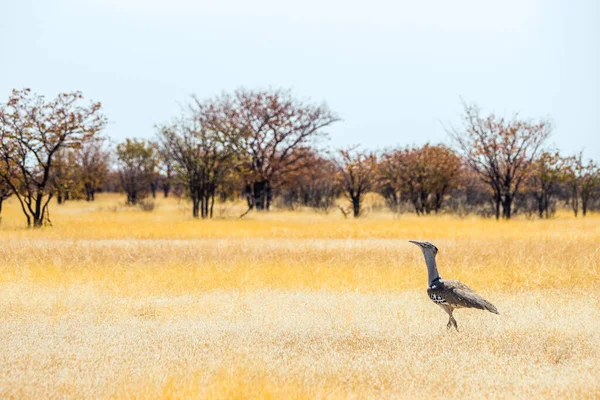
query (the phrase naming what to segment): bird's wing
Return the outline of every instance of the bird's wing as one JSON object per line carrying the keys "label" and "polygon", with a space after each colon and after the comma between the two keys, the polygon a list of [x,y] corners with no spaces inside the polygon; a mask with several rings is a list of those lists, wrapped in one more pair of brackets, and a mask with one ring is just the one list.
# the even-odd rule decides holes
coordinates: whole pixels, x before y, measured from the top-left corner
{"label": "bird's wing", "polygon": [[460,282],[444,280],[443,283],[445,291],[444,295],[445,299],[449,304],[461,307],[471,308],[475,308],[489,311],[496,314],[499,314],[497,308],[491,303],[479,295],[466,285]]}

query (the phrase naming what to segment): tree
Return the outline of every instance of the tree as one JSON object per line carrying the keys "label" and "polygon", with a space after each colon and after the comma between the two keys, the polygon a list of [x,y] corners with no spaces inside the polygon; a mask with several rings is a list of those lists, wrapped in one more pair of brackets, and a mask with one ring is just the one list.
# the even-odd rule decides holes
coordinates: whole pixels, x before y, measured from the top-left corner
{"label": "tree", "polygon": [[579,212],[579,198],[581,191],[581,181],[583,173],[583,166],[582,153],[580,152],[579,154],[565,158],[561,177],[567,189],[567,200],[571,205],[575,217],[577,217]]}
{"label": "tree", "polygon": [[456,179],[458,180],[456,187],[450,191],[450,209],[459,215],[465,215],[470,212],[474,212],[480,215],[488,217],[494,214],[495,206],[490,188],[483,182],[475,171],[467,165],[464,165]]}
{"label": "tree", "polygon": [[337,172],[336,166],[331,160],[324,157],[311,148],[301,148],[294,151],[302,151],[307,153],[302,157],[297,157],[300,161],[296,168],[290,171],[282,177],[282,181],[279,184],[283,192],[283,199],[285,204],[294,209],[295,203],[299,203],[304,206],[328,213],[335,204],[335,200],[339,197],[340,191],[335,177]]}
{"label": "tree", "polygon": [[401,199],[408,199],[412,204],[418,216],[433,211],[438,213],[442,206],[445,195],[457,185],[457,179],[461,166],[461,159],[450,149],[442,145],[433,145],[427,144],[422,147],[409,147],[385,153],[379,166],[380,192],[388,202],[392,209],[397,209]]}
{"label": "tree", "polygon": [[72,194],[77,191],[81,183],[77,174],[78,170],[75,158],[75,152],[71,149],[62,149],[57,152],[53,170],[50,181],[53,193],[55,194],[59,205],[70,199]]}
{"label": "tree", "polygon": [[580,204],[582,213],[585,217],[589,208],[590,201],[597,190],[600,186],[600,169],[594,161],[589,160],[586,164],[583,159],[583,153],[579,152],[578,154],[564,159],[564,166],[562,169],[561,177],[567,189],[568,195],[568,200],[576,218],[578,215]]}
{"label": "tree", "polygon": [[551,134],[552,124],[548,121],[533,122],[519,119],[517,115],[510,121],[492,114],[487,117],[480,117],[480,109],[476,106],[465,105],[463,119],[464,128],[459,131],[452,128],[449,133],[456,144],[465,161],[493,191],[496,219],[500,219],[500,206],[502,206],[502,218],[511,219],[513,202],[529,172],[529,168],[536,157],[541,146]]}
{"label": "tree", "polygon": [[[12,189],[9,184],[5,180],[0,177],[0,224],[2,221],[2,212],[3,202],[7,199],[13,194]],[[0,176],[2,175],[0,172]]]}
{"label": "tree", "polygon": [[[0,170],[1,177],[8,184],[17,198],[26,217],[28,226],[41,227],[45,220],[49,221],[48,214],[48,206],[53,194],[51,184],[51,178],[54,171],[54,162],[61,149],[77,149],[85,142],[94,138],[107,122],[101,111],[101,103],[92,103],[86,106],[81,104],[83,97],[81,92],[63,93],[51,100],[47,100],[42,96],[32,94],[28,88],[23,90],[14,90],[6,103],[0,105],[0,162],[3,166]],[[10,175],[5,171],[14,171]]]}
{"label": "tree", "polygon": [[93,140],[83,145],[76,153],[77,172],[78,178],[83,186],[85,193],[86,201],[94,201],[96,192],[103,186],[107,179],[109,173],[110,157],[109,152],[103,149],[103,141],[99,140]]}
{"label": "tree", "polygon": [[156,198],[156,194],[159,189],[161,177],[160,173],[161,159],[160,150],[160,146],[154,142],[149,142],[153,148],[154,160],[155,164],[152,172],[152,176],[150,180],[150,189],[153,200]]}
{"label": "tree", "polygon": [[240,169],[247,181],[246,190],[249,209],[269,210],[272,198],[273,183],[297,164],[304,153],[292,151],[309,144],[317,138],[325,136],[323,129],[340,119],[325,105],[316,105],[303,102],[293,97],[290,91],[280,90],[252,90],[239,89],[232,95],[225,94],[209,102],[203,103],[197,102],[203,114],[203,124],[207,130],[221,133],[236,139],[231,141],[243,162]]}
{"label": "tree", "polygon": [[337,177],[340,187],[351,203],[353,215],[355,218],[361,215],[364,196],[373,189],[377,167],[377,157],[372,153],[358,151],[356,147],[346,150],[340,150],[334,161],[337,168]]}
{"label": "tree", "polygon": [[131,205],[135,205],[147,196],[155,173],[156,163],[155,145],[149,141],[129,138],[124,142],[119,144],[116,149],[118,169],[121,185],[127,196],[127,203]]}
{"label": "tree", "polygon": [[168,158],[173,160],[179,177],[187,187],[192,201],[192,214],[194,218],[212,218],[216,191],[219,185],[223,183],[233,165],[235,154],[232,147],[228,130],[214,130],[209,128],[205,122],[206,115],[204,114],[213,104],[207,105],[197,102],[189,107],[188,114],[170,124],[159,127],[158,132],[161,148],[168,153]]}
{"label": "tree", "polygon": [[552,152],[546,151],[540,154],[533,162],[531,167],[528,185],[530,188],[536,201],[539,218],[548,218],[550,213],[549,209],[552,203],[552,199],[557,193],[561,177],[562,161],[560,154],[556,151]]}
{"label": "tree", "polygon": [[458,183],[458,179],[462,165],[462,160],[453,150],[443,145],[431,145],[427,144],[416,152],[420,155],[419,159],[424,160],[425,164],[426,178],[423,185],[429,193],[426,208],[427,214],[432,210],[438,213],[442,206],[445,197],[450,190],[456,188]]}
{"label": "tree", "polygon": [[600,186],[600,169],[598,165],[594,162],[592,160],[588,160],[587,164],[583,165],[581,179],[580,191],[582,214],[585,217],[587,214],[588,209],[590,200],[596,192]]}
{"label": "tree", "polygon": [[159,158],[158,162],[159,176],[159,185],[163,192],[165,199],[169,196],[173,182],[175,179],[175,163],[171,155],[169,150],[164,143],[158,143],[158,154]]}
{"label": "tree", "polygon": [[389,208],[394,212],[398,212],[400,205],[404,199],[406,192],[406,183],[405,150],[395,150],[384,153],[378,167],[378,182],[377,189],[386,201]]}

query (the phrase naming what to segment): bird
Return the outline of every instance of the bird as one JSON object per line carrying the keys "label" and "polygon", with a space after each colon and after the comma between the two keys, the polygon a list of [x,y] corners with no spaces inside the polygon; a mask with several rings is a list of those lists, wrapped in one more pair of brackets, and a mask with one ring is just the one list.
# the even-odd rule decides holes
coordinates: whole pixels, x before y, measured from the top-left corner
{"label": "bird", "polygon": [[458,281],[442,279],[439,274],[436,263],[436,256],[438,252],[438,248],[434,245],[428,242],[423,242],[412,240],[408,241],[420,247],[424,256],[428,272],[428,287],[427,292],[429,297],[434,303],[439,305],[449,316],[447,327],[449,331],[452,326],[458,331],[458,326],[453,314],[454,310],[460,308],[474,308],[488,311],[495,314],[499,314],[497,308],[492,304],[466,285]]}

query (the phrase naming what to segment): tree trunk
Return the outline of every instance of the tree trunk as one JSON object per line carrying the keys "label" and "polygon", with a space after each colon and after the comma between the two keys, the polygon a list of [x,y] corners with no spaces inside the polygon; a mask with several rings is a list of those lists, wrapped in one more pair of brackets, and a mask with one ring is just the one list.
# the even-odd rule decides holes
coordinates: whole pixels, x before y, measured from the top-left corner
{"label": "tree trunk", "polygon": [[133,191],[128,193],[128,204],[132,205],[136,205],[137,203],[137,192]]}
{"label": "tree trunk", "polygon": [[420,196],[420,204],[422,208],[422,213],[425,214],[430,214],[431,208],[429,202],[427,201],[428,197],[428,193],[424,191],[421,191]]}
{"label": "tree trunk", "polygon": [[63,196],[61,191],[59,190],[57,193],[57,202],[59,205],[63,204]]}
{"label": "tree trunk", "polygon": [[254,189],[253,191],[255,198],[254,202],[255,206],[258,211],[261,211],[265,209],[265,191],[264,186],[265,186],[264,182],[259,182],[254,185]]}
{"label": "tree trunk", "polygon": [[43,203],[44,202],[44,198],[43,194],[38,193],[38,194],[35,198],[35,205],[32,216],[33,222],[33,227],[38,228],[42,227],[44,223],[45,207]]}
{"label": "tree trunk", "polygon": [[191,192],[192,201],[193,207],[193,218],[198,218],[199,216],[199,197],[196,189],[192,189]]}
{"label": "tree trunk", "polygon": [[266,211],[269,211],[272,199],[272,189],[268,180],[266,186]]}
{"label": "tree trunk", "polygon": [[29,213],[27,210],[24,200],[19,194],[18,192],[15,192],[15,194],[18,200],[20,205],[23,212],[26,217],[27,222],[27,226],[28,228],[31,227],[31,218]]}
{"label": "tree trunk", "polygon": [[413,203],[417,217],[418,216],[420,215],[420,211],[419,207],[417,203],[413,202]]}
{"label": "tree trunk", "polygon": [[170,191],[171,187],[170,183],[166,183],[163,185],[163,189],[164,197],[167,198],[168,198]]}
{"label": "tree trunk", "polygon": [[435,214],[438,214],[441,208],[443,200],[443,194],[439,193],[436,193],[435,196]]}
{"label": "tree trunk", "polygon": [[578,216],[579,204],[579,200],[577,195],[574,195],[572,198],[572,203],[571,203],[575,218],[576,217]]}
{"label": "tree trunk", "polygon": [[499,195],[496,195],[494,199],[495,205],[495,214],[496,220],[499,220],[500,218],[500,208],[501,200]]}
{"label": "tree trunk", "polygon": [[538,214],[538,215],[541,220],[544,216],[544,209],[545,211],[544,202],[544,198],[543,194],[538,195],[536,192],[535,197],[537,202]]}
{"label": "tree trunk", "polygon": [[209,204],[210,196],[209,189],[208,187],[205,191],[205,193],[203,201],[204,208],[203,211],[203,218],[208,218],[209,214]]}
{"label": "tree trunk", "polygon": [[360,195],[357,195],[352,197],[353,216],[356,218],[360,216],[361,206],[361,200]]}
{"label": "tree trunk", "polygon": [[195,198],[193,200],[193,217],[195,218],[199,218],[199,199]]}
{"label": "tree trunk", "polygon": [[509,194],[505,194],[504,199],[502,203],[503,213],[503,218],[507,220],[511,218],[512,206],[512,202],[513,200],[511,195]]}
{"label": "tree trunk", "polygon": [[271,196],[269,184],[268,180],[262,180],[264,181],[254,182],[252,185],[253,204],[256,210],[260,211],[267,210],[270,206],[270,196]]}
{"label": "tree trunk", "polygon": [[248,184],[245,189],[245,193],[248,206],[248,209],[251,210],[255,207],[255,197],[253,191],[253,186],[252,184]]}
{"label": "tree trunk", "polygon": [[33,216],[33,226],[34,228],[38,228],[42,226],[43,225],[42,214],[42,199],[43,197],[40,190],[36,195],[34,199],[35,199],[35,206],[34,208],[32,218]]}

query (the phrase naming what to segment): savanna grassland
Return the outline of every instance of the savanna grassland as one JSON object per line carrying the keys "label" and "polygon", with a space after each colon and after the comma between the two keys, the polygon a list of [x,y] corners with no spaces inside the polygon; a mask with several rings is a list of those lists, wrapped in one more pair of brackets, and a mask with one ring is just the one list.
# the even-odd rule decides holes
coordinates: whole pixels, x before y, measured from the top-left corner
{"label": "savanna grassland", "polygon": [[[597,285],[600,266],[600,215],[576,219],[567,211],[550,220],[517,219],[509,222],[448,216],[420,217],[373,212],[358,220],[344,220],[337,212],[327,216],[304,211],[192,221],[188,203],[160,199],[153,213],[122,206],[123,198],[106,194],[93,203],[73,202],[51,208],[53,227],[29,231],[14,198],[4,207],[0,239],[0,398],[405,398],[599,398],[600,392],[600,292]],[[500,316],[476,310],[458,310],[455,314],[461,332],[446,331],[447,315],[430,301],[425,293],[427,276],[422,254],[408,239],[430,240],[440,248],[438,259],[441,276],[465,282],[499,307]],[[230,205],[223,212],[236,215]]]}

